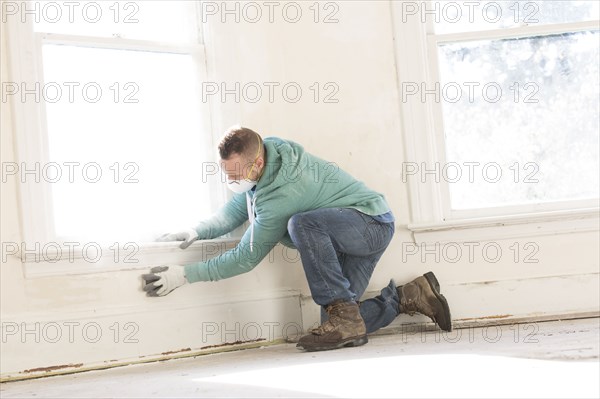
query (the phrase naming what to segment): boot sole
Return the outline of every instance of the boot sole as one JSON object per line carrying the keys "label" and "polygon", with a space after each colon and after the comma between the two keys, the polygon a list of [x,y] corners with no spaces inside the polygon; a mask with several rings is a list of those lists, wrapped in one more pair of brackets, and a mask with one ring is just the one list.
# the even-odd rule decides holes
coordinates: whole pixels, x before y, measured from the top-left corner
{"label": "boot sole", "polygon": [[428,281],[430,285],[433,289],[435,292],[439,293],[441,292],[440,287],[440,285],[437,279],[433,273],[434,272],[427,272],[424,276]]}
{"label": "boot sole", "polygon": [[337,349],[345,347],[355,347],[363,345],[368,342],[368,338],[365,334],[365,336],[352,339],[340,342],[336,344],[329,345],[315,346],[307,346],[305,347],[298,344],[297,348],[305,350],[309,352],[330,350]]}
{"label": "boot sole", "polygon": [[446,299],[439,291],[440,286],[438,281],[433,272],[427,272],[424,276],[428,282],[437,299],[441,302],[444,310],[442,320],[436,320],[441,329],[449,332],[452,331],[452,327],[451,316],[449,307],[448,303]]}

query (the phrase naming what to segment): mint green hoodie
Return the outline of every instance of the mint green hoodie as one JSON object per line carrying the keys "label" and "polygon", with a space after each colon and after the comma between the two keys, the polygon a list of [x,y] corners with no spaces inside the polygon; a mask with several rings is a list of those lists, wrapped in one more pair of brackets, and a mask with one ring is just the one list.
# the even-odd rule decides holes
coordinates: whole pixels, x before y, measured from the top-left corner
{"label": "mint green hoodie", "polygon": [[[383,195],[367,188],[365,184],[355,179],[332,162],[328,162],[305,151],[302,146],[294,142],[274,137],[268,137],[263,140],[266,153],[266,168],[253,191],[248,192],[254,205],[255,217],[252,228],[248,228],[236,247],[214,258],[185,266],[185,274],[188,282],[214,281],[231,277],[250,271],[263,259],[278,242],[295,249],[287,230],[288,219],[295,214],[321,208],[353,208],[369,215],[378,215],[391,211]],[[196,228],[200,240],[217,238],[233,230],[248,220],[248,215],[246,194],[235,194],[232,199],[210,218],[200,223]]]}

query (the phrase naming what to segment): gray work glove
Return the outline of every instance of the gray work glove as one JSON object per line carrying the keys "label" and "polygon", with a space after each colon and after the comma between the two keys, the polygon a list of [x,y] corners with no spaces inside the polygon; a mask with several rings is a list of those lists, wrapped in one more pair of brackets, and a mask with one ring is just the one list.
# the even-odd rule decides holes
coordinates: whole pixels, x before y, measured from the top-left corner
{"label": "gray work glove", "polygon": [[180,246],[181,249],[185,249],[191,245],[194,241],[198,239],[198,234],[194,228],[187,229],[172,233],[168,233],[164,234],[157,239],[157,241],[183,241]]}
{"label": "gray work glove", "polygon": [[142,277],[143,283],[142,288],[146,293],[147,296],[153,297],[166,295],[175,289],[189,282],[186,280],[184,266],[178,265],[170,265],[168,266],[161,266],[153,267],[148,274],[143,274]]}

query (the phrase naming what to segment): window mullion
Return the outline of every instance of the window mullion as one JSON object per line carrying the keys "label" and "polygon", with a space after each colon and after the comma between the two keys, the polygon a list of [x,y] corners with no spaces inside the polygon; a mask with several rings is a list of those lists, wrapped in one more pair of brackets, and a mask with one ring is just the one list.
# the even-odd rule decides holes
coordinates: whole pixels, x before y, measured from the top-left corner
{"label": "window mullion", "polygon": [[438,44],[442,43],[474,41],[486,40],[505,39],[554,34],[592,30],[598,30],[600,27],[600,21],[590,21],[556,24],[533,25],[510,28],[456,33],[444,34],[431,34],[427,36],[434,37]]}
{"label": "window mullion", "polygon": [[[428,68],[428,88],[435,88],[435,101],[425,101],[432,119],[430,135],[433,141],[431,148],[435,150],[433,158],[435,161],[430,167],[436,170],[436,176],[441,176],[445,166],[448,162],[446,156],[446,145],[444,131],[444,123],[442,106],[442,101],[439,88],[441,84],[441,78],[439,70],[439,65],[437,47],[437,42],[429,37],[427,41],[428,59],[429,63]],[[448,220],[451,215],[450,190],[448,181],[444,178],[440,178],[436,185],[439,198],[439,211],[442,220]],[[430,98],[426,96],[425,100]]]}
{"label": "window mullion", "polygon": [[88,36],[46,33],[38,33],[35,35],[41,37],[44,43],[50,44],[67,45],[108,49],[156,52],[180,54],[203,53],[203,45],[198,43],[192,44],[163,43],[154,41],[150,41],[116,38],[108,38]]}
{"label": "window mullion", "polygon": [[[41,100],[32,101],[30,96],[39,96],[39,90],[35,88],[42,85],[42,74],[41,43],[33,33],[33,29],[29,20],[24,23],[10,19],[7,23],[9,35],[8,48],[10,55],[10,83],[17,84],[22,94],[10,98],[13,111],[18,168],[34,171],[37,176],[48,160],[47,141],[44,136],[45,128],[45,117]],[[36,243],[43,243],[49,240],[54,230],[53,220],[47,212],[52,209],[51,194],[48,185],[26,173],[25,177],[20,171],[19,187],[20,211],[23,240],[29,248],[34,248]],[[24,89],[30,92],[23,98]]]}
{"label": "window mullion", "polygon": [[570,200],[546,202],[538,202],[515,205],[505,205],[498,207],[493,207],[474,209],[462,209],[452,210],[450,220],[465,219],[473,219],[485,217],[509,217],[512,215],[530,215],[547,212],[574,212],[590,210],[598,213],[598,199],[579,199],[577,200]]}
{"label": "window mullion", "polygon": [[[51,190],[51,184],[43,182],[41,184],[37,184],[39,192],[43,200],[39,203],[43,205],[36,209],[36,212],[43,212],[43,214],[38,216],[37,220],[43,220],[43,242],[46,242],[55,237],[55,222],[53,209],[54,205],[54,201]],[[46,101],[40,101],[37,107],[38,128],[36,130],[36,136],[39,143],[39,162],[44,165],[50,162],[49,152],[48,129],[46,106]],[[45,87],[44,70],[44,60],[42,54],[42,50],[43,42],[40,36],[34,34],[33,41],[35,54],[37,54],[36,61],[36,81],[39,82],[41,87]]]}
{"label": "window mullion", "polygon": [[[433,222],[442,219],[442,207],[440,202],[439,185],[430,179],[424,180],[415,174],[411,175],[409,169],[414,168],[419,172],[424,165],[429,167],[437,161],[433,149],[436,145],[433,133],[433,122],[428,104],[422,101],[420,95],[406,95],[410,85],[419,89],[422,82],[427,82],[429,75],[428,69],[430,65],[426,39],[426,32],[424,26],[415,19],[402,20],[400,3],[392,3],[392,10],[395,22],[394,37],[398,82],[398,88],[401,98],[401,109],[406,151],[406,160],[403,164],[402,181],[408,184],[412,218],[414,223]],[[413,62],[403,62],[409,57]]]}

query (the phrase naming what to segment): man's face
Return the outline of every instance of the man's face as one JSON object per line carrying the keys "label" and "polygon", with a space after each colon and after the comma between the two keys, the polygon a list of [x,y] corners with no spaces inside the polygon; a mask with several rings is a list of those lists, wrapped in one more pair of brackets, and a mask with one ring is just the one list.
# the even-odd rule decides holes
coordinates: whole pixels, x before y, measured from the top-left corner
{"label": "man's face", "polygon": [[252,180],[256,180],[260,173],[259,173],[264,163],[262,156],[255,159],[248,160],[239,154],[235,153],[226,160],[221,159],[220,163],[222,172],[226,175],[229,180],[241,180],[245,179]]}

